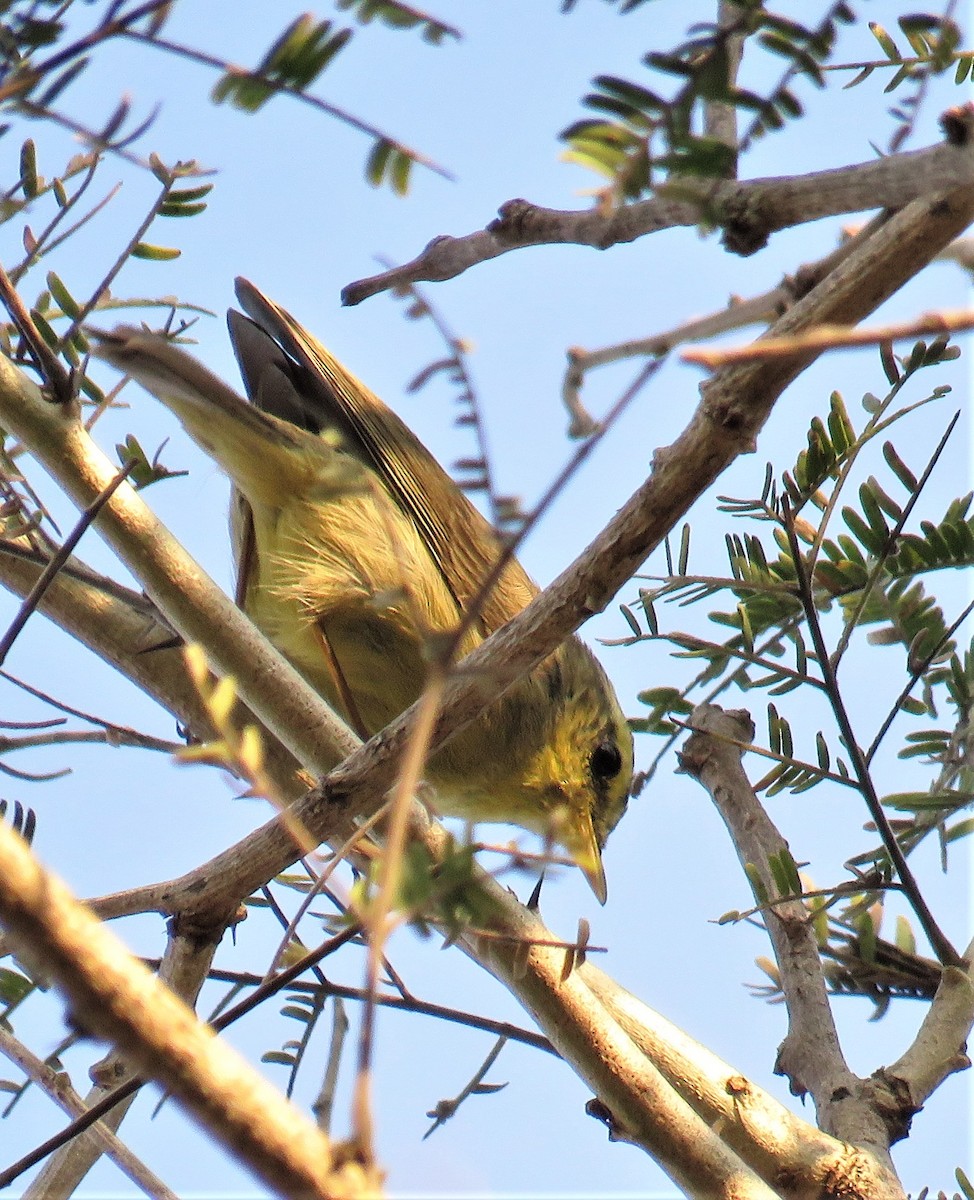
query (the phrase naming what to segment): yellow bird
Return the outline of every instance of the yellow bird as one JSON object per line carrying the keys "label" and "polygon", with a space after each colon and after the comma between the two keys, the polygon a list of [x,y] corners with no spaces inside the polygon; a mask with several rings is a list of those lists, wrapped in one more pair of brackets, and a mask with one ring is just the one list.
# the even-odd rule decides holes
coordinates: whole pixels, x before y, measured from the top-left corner
{"label": "yellow bird", "polygon": [[[406,425],[288,314],[241,278],[236,293],[247,315],[230,311],[229,327],[250,403],[161,336],[123,328],[101,337],[99,354],[141,384],[174,412],[192,438],[227,472],[237,492],[233,515],[239,602],[256,624],[322,695],[365,737],[376,732],[416,700],[425,682],[428,639],[453,631],[478,592],[500,550],[492,528]],[[633,738],[605,672],[582,642],[573,636],[430,759],[426,772],[445,814],[475,820],[509,822],[551,837],[566,848],[603,904],[607,893],[600,850],[626,808],[633,767]],[[512,560],[483,604],[460,649],[466,653],[526,606],[538,590],[519,564]]]}

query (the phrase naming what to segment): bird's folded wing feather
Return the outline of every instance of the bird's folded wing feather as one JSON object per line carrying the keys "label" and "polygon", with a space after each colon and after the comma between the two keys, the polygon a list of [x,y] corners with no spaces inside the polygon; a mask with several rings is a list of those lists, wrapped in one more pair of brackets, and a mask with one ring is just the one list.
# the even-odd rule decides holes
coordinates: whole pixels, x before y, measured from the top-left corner
{"label": "bird's folded wing feather", "polygon": [[[330,427],[340,435],[343,448],[368,465],[418,530],[451,593],[464,611],[475,597],[501,550],[491,527],[407,426],[282,308],[272,302],[248,281],[237,279],[237,297],[252,322],[274,340],[268,344],[247,321],[230,319],[231,332],[249,394],[257,405],[316,432]],[[480,630],[485,637],[519,613],[538,590],[516,560],[509,563],[481,608]]]}

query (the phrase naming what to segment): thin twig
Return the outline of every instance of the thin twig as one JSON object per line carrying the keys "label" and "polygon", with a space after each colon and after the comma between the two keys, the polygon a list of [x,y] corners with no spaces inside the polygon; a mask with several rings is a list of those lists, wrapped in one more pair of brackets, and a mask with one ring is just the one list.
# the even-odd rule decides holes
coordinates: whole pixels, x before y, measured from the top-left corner
{"label": "thin twig", "polygon": [[944,635],[922,660],[915,666],[901,692],[891,707],[887,717],[876,734],[865,756],[867,764],[870,763],[901,707],[913,688],[942,650],[950,641],[960,627],[974,611],[974,600],[972,600],[946,630]]}
{"label": "thin twig", "polygon": [[[459,382],[462,387],[461,398],[467,405],[477,447],[478,461],[483,472],[484,484],[482,489],[486,494],[491,522],[500,535],[506,522],[502,514],[501,497],[496,493],[485,424],[473,379],[466,360],[467,354],[463,340],[451,330],[445,319],[427,295],[413,283],[402,288],[402,293],[411,297],[422,312],[409,312],[409,316],[423,315],[429,319],[445,344],[451,357],[441,365],[448,363],[459,373]],[[425,368],[408,388],[408,392],[416,390],[427,381],[432,368]],[[379,257],[379,262],[388,269],[394,265],[387,260]]]}
{"label": "thin twig", "polygon": [[[87,154],[88,163],[84,168],[86,175],[72,195],[68,196],[64,204],[59,207],[47,226],[34,238],[32,247],[23,260],[9,271],[11,281],[18,286],[22,277],[33,264],[45,253],[49,253],[66,237],[75,231],[107,202],[117,191],[118,187],[112,189],[108,196],[90,212],[45,249],[45,243],[80,201],[96,176],[99,157],[94,151]],[[58,177],[59,183],[71,178],[72,172],[68,171],[62,176]]]}
{"label": "thin twig", "polygon": [[427,759],[436,719],[441,705],[445,671],[434,664],[417,707],[417,714],[402,759],[391,799],[378,885],[363,920],[367,930],[369,946],[366,971],[367,997],[361,1024],[356,1081],[352,1109],[356,1145],[367,1163],[374,1161],[374,1143],[370,1101],[371,1079],[371,1061],[374,1044],[376,1009],[385,940],[401,876],[402,863],[406,847],[412,801]]}
{"label": "thin twig", "polygon": [[615,424],[642,389],[664,364],[665,358],[658,358],[645,365],[611,408],[597,428],[578,448],[551,483],[513,536],[505,541],[504,546],[484,580],[478,593],[467,607],[460,622],[454,631],[444,655],[447,662],[457,653],[464,637],[479,617],[483,604],[524,541],[602,439]]}
{"label": "thin twig", "polygon": [[28,737],[14,738],[0,736],[0,754],[49,746],[95,744],[115,747],[122,746],[155,751],[172,755],[186,748],[183,744],[130,730],[104,728],[97,730],[83,731],[62,729],[54,733],[36,734]]}
{"label": "thin twig", "polygon": [[[483,1081],[506,1044],[506,1038],[501,1036],[497,1040],[479,1068],[460,1093],[451,1099],[439,1101],[432,1111],[428,1112],[427,1116],[434,1118],[433,1123],[422,1137],[425,1142],[435,1131],[454,1115],[464,1101],[472,1095],[482,1093],[486,1088]],[[498,1090],[505,1085],[493,1085],[490,1090]]]}
{"label": "thin twig", "polygon": [[449,171],[428,157],[389,136],[377,127],[346,111],[296,87],[257,71],[235,65],[226,60],[193,47],[154,35],[150,35],[128,28],[120,31],[125,37],[168,52],[191,61],[217,69],[236,79],[246,79],[257,83],[271,92],[292,97],[375,139],[391,146],[401,155],[451,181],[455,178]]}
{"label": "thin twig", "polygon": [[[19,1160],[0,1171],[0,1188],[7,1187],[18,1177],[88,1129],[117,1105],[140,1090],[147,1080],[135,1076],[89,1107],[86,1112],[71,1122],[60,1131],[34,1148]],[[261,984],[245,999],[213,1021],[211,1027],[218,1033],[250,1011],[265,999],[287,986],[311,965],[316,964],[361,932],[356,925],[333,937],[272,980]]]}
{"label": "thin twig", "polygon": [[[376,1003],[380,1006],[441,1020],[504,1037],[550,1054],[556,1054],[551,1042],[541,1034],[510,1023],[482,1016],[468,1011],[423,1000],[414,996],[389,995],[381,992],[376,997]],[[221,982],[253,986],[261,984],[265,981],[263,976],[251,973],[212,969],[208,978]],[[324,985],[329,995],[345,1000],[364,1002],[368,996],[366,990],[336,983],[328,979]],[[311,991],[320,985],[293,979],[287,986],[296,991]]]}
{"label": "thin twig", "polygon": [[[84,1102],[72,1086],[66,1072],[55,1070],[48,1061],[42,1061],[9,1033],[4,1027],[0,1027],[0,1049],[13,1062],[65,1112],[70,1116],[76,1116],[85,1109]],[[96,1127],[94,1132],[101,1142],[103,1151],[123,1174],[153,1200],[178,1200],[177,1196],[134,1155],[115,1134],[106,1128]]]}
{"label": "thin twig", "polygon": [[333,857],[323,870],[314,871],[305,856],[301,861],[307,871],[312,885],[303,897],[293,917],[285,923],[285,932],[272,958],[265,977],[271,977],[281,964],[287,946],[296,933],[298,924],[318,895],[324,892],[334,871],[350,852],[387,814],[387,807],[383,806],[357,826],[345,842],[336,848]]}
{"label": "thin twig", "polygon": [[349,1026],[348,1020],[342,1000],[336,995],[333,999],[333,1013],[332,1030],[325,1070],[321,1087],[311,1109],[319,1128],[325,1133],[331,1135],[331,1121],[342,1053]]}
{"label": "thin twig", "polygon": [[0,102],[18,100],[23,92],[28,91],[39,81],[63,65],[79,58],[109,38],[125,33],[127,25],[138,21],[168,6],[172,0],[151,0],[137,7],[120,19],[113,17],[118,6],[112,6],[107,17],[96,28],[36,65],[27,65],[14,75],[11,82],[0,87]]}
{"label": "thin twig", "polygon": [[783,338],[760,338],[744,346],[718,350],[690,349],[682,351],[680,357],[685,361],[713,370],[727,365],[776,358],[784,358],[807,349],[834,350],[884,344],[924,334],[940,335],[953,332],[964,332],[974,328],[974,310],[964,309],[930,312],[909,320],[870,328],[861,328],[845,325],[823,324],[796,335]]}
{"label": "thin twig", "polygon": [[69,327],[59,340],[60,347],[67,345],[95,308],[102,297],[110,291],[111,284],[132,256],[133,251],[143,239],[169,197],[175,183],[180,179],[197,174],[196,170],[168,170],[159,194],[147,213],[126,245],[118,255],[101,280],[92,291],[91,295],[73,318]]}
{"label": "thin twig", "polygon": [[879,799],[864,755],[858,744],[829,656],[812,591],[787,498],[783,498],[783,519],[796,571],[796,577],[817,659],[824,678],[828,695],[866,805],[906,895],[938,959],[945,965],[961,966],[963,960],[939,928],[928,907]]}
{"label": "thin twig", "polygon": [[44,339],[4,268],[0,264],[0,297],[12,320],[29,348],[39,372],[49,388],[56,402],[65,403],[71,399],[72,391],[70,376],[56,353]]}
{"label": "thin twig", "polygon": [[129,460],[120,469],[114,478],[82,513],[78,521],[57,552],[47,564],[28,595],[22,602],[18,611],[0,642],[0,663],[4,662],[14,642],[57,575],[101,510],[135,466],[135,460]]}
{"label": "thin twig", "polygon": [[961,415],[959,409],[950,421],[942,437],[930,457],[922,474],[889,534],[886,544],[869,571],[855,607],[846,620],[836,648],[831,657],[832,669],[837,673],[839,664],[849,644],[863,612],[891,554],[895,553],[896,544],[923,490],[938,462]]}
{"label": "thin twig", "polygon": [[18,608],[17,615],[7,627],[6,634],[0,638],[0,662],[4,662],[14,643],[57,575],[97,516],[108,502],[136,464],[135,458],[131,458],[119,470],[115,477],[84,511],[58,551],[43,570],[35,583]]}

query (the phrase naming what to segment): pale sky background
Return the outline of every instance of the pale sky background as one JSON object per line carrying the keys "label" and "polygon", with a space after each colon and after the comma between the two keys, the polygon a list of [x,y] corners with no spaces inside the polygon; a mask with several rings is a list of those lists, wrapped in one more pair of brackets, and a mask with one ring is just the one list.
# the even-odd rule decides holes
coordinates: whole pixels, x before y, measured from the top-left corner
{"label": "pale sky background", "polygon": [[[406,397],[403,385],[443,350],[429,324],[404,321],[402,304],[385,296],[342,310],[340,287],[377,269],[374,255],[408,260],[433,236],[482,228],[503,201],[520,195],[550,207],[576,206],[597,178],[559,160],[558,132],[583,114],[578,101],[599,73],[649,80],[639,56],[677,43],[687,22],[712,18],[712,4],[647,3],[623,18],[613,5],[582,0],[570,17],[548,2],[456,0],[431,9],[465,35],[438,48],[375,24],[361,30],[319,83],[318,94],[428,153],[456,175],[455,183],[418,169],[406,200],[362,182],[366,138],[296,102],[279,98],[254,118],[208,103],[213,73],[132,44],[111,47],[64,99],[73,113],[97,124],[125,92],[139,116],[163,105],[141,148],[169,160],[194,158],[218,172],[205,216],[155,227],[148,239],[182,247],[176,264],[132,264],[114,290],[122,295],[177,293],[222,315],[198,324],[200,358],[234,384],[238,378],[222,321],[240,273],[285,305],[405,418],[445,463],[471,453],[469,433],[452,427],[452,392],[439,385]],[[842,221],[828,221],[776,236],[767,251],[736,259],[690,229],[665,233],[605,252],[559,246],[510,254],[426,291],[455,331],[468,339],[500,488],[532,502],[571,453],[559,398],[565,351],[648,334],[720,307],[729,294],[754,295],[833,246]],[[592,942],[609,948],[598,963],[648,1003],[785,1102],[796,1105],[772,1070],[786,1015],[746,990],[764,979],[753,959],[769,950],[759,930],[713,923],[751,900],[717,813],[670,756],[607,846],[608,905],[600,910],[577,871],[546,884],[542,912],[551,928],[571,938],[581,914],[592,922]],[[491,1036],[417,1016],[380,1012],[377,1054],[377,1145],[391,1195],[675,1195],[673,1187],[639,1149],[607,1142],[604,1128],[582,1112],[590,1093],[563,1063],[510,1043],[488,1077],[507,1089],[472,1101],[426,1142],[427,1110],[462,1089],[493,1045]],[[266,805],[233,799],[236,788],[212,769],[174,769],[162,756],[84,747],[18,757],[12,765],[37,772],[73,765],[71,778],[44,786],[5,780],[2,794],[39,810],[38,854],[85,896],[183,873],[266,819]],[[561,571],[644,479],[655,447],[669,443],[691,415],[701,375],[672,363],[638,400],[528,541],[522,559],[541,584]],[[107,448],[134,431],[150,454],[168,437],[164,461],[191,474],[150,489],[147,500],[212,575],[230,588],[225,479],[156,403],[130,389],[131,409],[102,422],[98,438]],[[848,94],[796,85],[812,116],[761,142],[742,164],[743,177],[795,173],[869,160],[893,132],[884,72]],[[6,667],[82,709],[171,738],[173,720],[37,617]],[[876,352],[841,354],[805,373],[778,406],[755,455],[739,461],[714,492],[757,496],[767,459],[788,467],[804,444],[808,420],[840,389],[860,427],[862,393],[886,391]],[[147,1088],[124,1127],[125,1140],[183,1197],[263,1195],[169,1105],[152,1121],[157,1092]],[[825,785],[802,797],[778,796],[769,805],[798,858],[821,884],[839,879],[844,857],[868,846],[862,807]],[[969,1076],[952,1077],[914,1121],[914,1137],[894,1151],[907,1189],[953,1190],[955,1165],[972,1173]],[[514,999],[460,954],[402,931],[392,944],[391,959],[417,996],[530,1025]],[[289,6],[245,0],[181,0],[166,33],[173,38],[252,65],[293,14]],[[124,179],[118,200],[52,264],[78,296],[94,285],[145,211],[157,183],[112,162],[102,170],[101,191]],[[850,1066],[865,1075],[902,1054],[925,1008],[900,1001],[876,1024],[865,1000],[834,1001]],[[913,417],[901,449],[918,475],[954,410],[969,397],[965,362],[921,374],[905,397],[914,401],[949,378],[955,393]],[[866,743],[900,684],[897,650],[855,658],[845,681]],[[687,677],[661,645],[601,651],[627,712],[638,716],[637,690]],[[968,304],[968,284],[955,268],[938,264],[886,306],[889,318]],[[930,846],[915,863],[930,879],[931,903],[956,945],[969,942],[972,915],[964,869],[942,881]],[[0,1128],[4,1162],[62,1125],[54,1106],[32,1092]],[[723,533],[745,527],[715,513],[711,498],[695,510],[693,570],[724,574]],[[259,970],[280,934],[256,914],[218,954],[219,965]],[[924,515],[938,518],[968,472],[970,423],[966,415],[929,493]],[[229,1035],[253,1059],[300,1033],[271,1003]],[[33,1000],[18,1029],[43,1054],[60,1035],[58,1000]],[[908,149],[938,141],[938,113],[968,96],[943,80],[934,85]],[[71,143],[39,126],[4,139],[8,178],[22,137],[37,136],[42,173],[57,171]],[[798,753],[813,756],[815,729],[832,727],[801,692],[777,702],[805,733]],[[602,412],[635,373],[624,364],[592,378],[584,399]],[[164,944],[161,922],[146,917],[119,928],[137,951],[155,956]],[[297,1099],[307,1104],[317,1088],[328,1035],[323,1022],[300,1080]],[[86,1197],[135,1194],[112,1167],[102,1163],[82,1190]],[[5,687],[5,714],[11,720],[46,719],[50,710]],[[923,775],[891,758],[877,770],[881,789],[897,790]],[[848,32],[840,59],[879,56],[864,24]],[[589,639],[622,637],[627,629],[614,607],[584,629]],[[361,984],[362,956],[354,950],[326,967],[333,979]],[[86,536],[81,553],[97,567],[123,577],[95,535]],[[749,707],[766,738],[765,694],[724,698]],[[892,28],[908,3],[860,6]],[[934,580],[954,613],[970,584]],[[18,256],[15,221],[0,229],[3,262]],[[758,90],[782,69],[765,59],[746,78]],[[662,614],[669,628],[684,628],[695,616],[671,607]],[[67,1057],[82,1090],[89,1051]],[[658,747],[637,738],[637,766],[646,766]],[[820,6],[790,5],[809,22]],[[15,609],[0,596],[0,620]],[[204,1013],[221,993],[207,990]]]}

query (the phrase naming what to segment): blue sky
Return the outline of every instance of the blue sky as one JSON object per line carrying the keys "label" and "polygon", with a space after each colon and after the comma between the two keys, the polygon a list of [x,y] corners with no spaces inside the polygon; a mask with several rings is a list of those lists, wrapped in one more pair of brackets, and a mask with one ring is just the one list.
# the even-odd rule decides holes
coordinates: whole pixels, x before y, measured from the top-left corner
{"label": "blue sky", "polygon": [[[217,172],[208,212],[171,232],[184,254],[175,264],[132,264],[115,291],[133,295],[171,292],[223,314],[240,273],[285,305],[409,422],[444,463],[470,453],[469,434],[452,426],[452,397],[444,386],[406,397],[404,384],[442,350],[429,324],[404,321],[402,304],[384,295],[351,310],[340,307],[341,286],[377,270],[375,255],[411,259],[432,236],[482,228],[502,202],[518,195],[555,208],[582,204],[596,177],[559,161],[558,132],[582,114],[578,101],[596,73],[638,76],[640,54],[674,44],[688,21],[710,19],[708,5],[647,4],[623,18],[612,5],[581,0],[571,17],[550,3],[458,0],[435,11],[465,34],[432,49],[412,34],[365,27],[322,79],[320,94],[429,154],[455,174],[453,183],[419,169],[408,199],[363,183],[364,137],[296,102],[279,98],[254,118],[208,103],[211,72],[134,45],[113,46],[66,97],[95,124],[124,92],[138,114],[163,106],[141,147],[167,160],[195,158]],[[733,258],[693,230],[672,231],[606,252],[557,246],[507,255],[427,292],[455,331],[468,339],[500,488],[532,502],[571,453],[559,393],[567,346],[591,347],[657,331],[774,285],[783,274],[831,249],[842,221],[827,221],[782,234],[752,259]],[[722,912],[749,904],[744,881],[716,813],[671,758],[639,798],[607,847],[609,903],[600,911],[577,872],[546,885],[543,912],[551,928],[571,937],[580,914],[590,918],[602,966],[638,995],[789,1104],[787,1086],[771,1074],[785,1012],[750,996],[743,984],[763,981],[753,958],[768,951],[758,930],[713,924]],[[490,1073],[506,1090],[470,1101],[446,1127],[424,1142],[428,1108],[461,1090],[491,1047],[489,1036],[419,1017],[382,1013],[377,1046],[378,1139],[392,1195],[673,1195],[673,1189],[640,1150],[606,1141],[604,1129],[582,1112],[589,1093],[564,1065],[511,1044]],[[65,782],[7,789],[41,813],[37,852],[86,896],[185,871],[266,819],[260,802],[234,800],[233,785],[213,771],[181,767],[130,750],[81,749]],[[644,479],[655,448],[672,440],[694,409],[701,374],[671,363],[620,422],[527,542],[522,560],[541,584],[562,570]],[[98,437],[107,447],[134,431],[150,453],[167,438],[164,461],[191,474],[152,489],[148,501],[212,575],[230,588],[225,479],[156,403],[130,389],[130,408],[103,421]],[[795,173],[868,160],[894,129],[879,74],[853,92],[803,93],[811,118],[759,143],[741,166],[745,177]],[[788,466],[804,443],[808,421],[838,388],[855,412],[862,392],[885,390],[876,353],[841,354],[805,373],[782,400],[754,456],[739,461],[715,491],[738,496],[758,494],[767,459]],[[38,619],[7,666],[72,703],[163,736],[173,736],[171,719]],[[126,1137],[181,1195],[260,1195],[168,1106],[153,1122],[145,1095],[125,1126]],[[529,1025],[517,1002],[462,956],[404,931],[393,941],[392,959],[416,995]],[[895,1152],[907,1188],[951,1189],[955,1164],[971,1169],[968,1080],[951,1078],[916,1119],[913,1138]],[[837,877],[851,847],[862,850],[864,813],[824,786],[803,797],[778,797],[771,806],[796,855],[822,884]],[[246,0],[182,0],[168,35],[250,65],[292,15],[287,7]],[[55,264],[77,295],[93,286],[146,209],[155,181],[109,163],[102,184],[123,180],[122,193]],[[865,1001],[843,999],[835,1004],[851,1066],[865,1075],[901,1053],[924,1013],[906,1001],[873,1025]],[[656,645],[600,652],[629,713],[638,715],[637,691],[686,676]],[[888,304],[889,317],[967,304],[967,284],[955,269],[939,264]],[[965,363],[953,369],[954,396],[913,421],[907,443],[915,471],[969,390]],[[932,900],[958,944],[967,944],[971,914],[964,879],[943,882],[927,855]],[[219,955],[223,966],[259,968],[279,934],[254,915]],[[876,694],[900,688],[891,652],[891,684],[876,680],[883,656],[871,654],[847,684],[865,731],[875,727]],[[712,496],[693,513],[695,569],[717,574],[727,518],[715,516]],[[47,1102],[31,1096],[7,1123],[3,1144],[25,1147],[60,1124]],[[968,469],[969,424],[964,424],[931,488],[930,512],[938,517]],[[252,1058],[297,1034],[271,1007],[232,1033]],[[237,375],[221,317],[198,324],[199,357],[230,381]],[[938,141],[937,115],[963,98],[944,82],[933,89],[908,149]],[[634,374],[625,364],[602,371],[585,391],[593,412],[603,411]],[[122,930],[139,953],[158,954],[162,927],[147,917]],[[44,174],[54,173],[69,142],[34,126]],[[48,1050],[58,1002],[37,1003],[33,1044]],[[112,1168],[101,1165],[83,1194],[130,1194]],[[612,609],[584,629],[590,640],[623,636],[626,626]],[[807,753],[828,716],[793,698],[792,716],[806,721]],[[81,551],[97,567],[122,576],[96,537],[88,536]],[[8,690],[7,715],[19,721],[49,714]],[[867,30],[851,30],[845,57],[878,55]],[[879,767],[880,787],[900,789],[904,768],[894,760]],[[360,984],[362,965],[353,953],[333,969],[344,982]],[[32,771],[66,765],[62,749],[32,758]],[[12,223],[1,230],[3,262],[17,255]],[[751,707],[763,734],[764,697],[730,698]],[[308,1103],[319,1079],[311,1066],[298,1089]],[[881,17],[891,28],[906,5],[886,4]],[[755,87],[773,77],[766,63],[749,80]],[[636,744],[641,766],[656,750]],[[671,627],[691,618],[670,610]]]}

